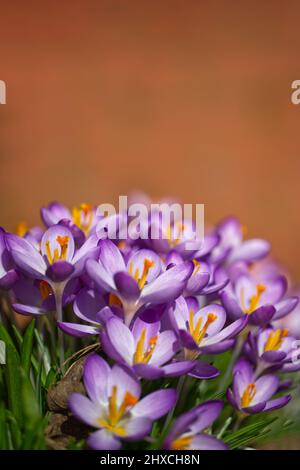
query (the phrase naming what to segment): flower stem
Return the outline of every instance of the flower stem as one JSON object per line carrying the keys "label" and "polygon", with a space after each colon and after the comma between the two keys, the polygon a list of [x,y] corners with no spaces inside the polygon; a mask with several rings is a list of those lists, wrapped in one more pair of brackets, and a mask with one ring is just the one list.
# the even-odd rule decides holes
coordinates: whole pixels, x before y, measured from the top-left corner
{"label": "flower stem", "polygon": [[[161,435],[164,439],[164,436],[168,429],[174,414],[175,409],[177,404],[175,404],[175,405],[169,412],[166,418],[161,434]],[[177,392],[178,400],[177,398],[177,403],[178,403],[180,399],[180,395],[185,382],[186,376],[187,375],[184,375],[179,378],[176,390]]]}
{"label": "flower stem", "polygon": [[[56,317],[57,321],[62,321],[63,319],[62,297],[63,295],[64,286],[58,285],[54,290],[56,305]],[[59,349],[60,367],[63,372],[63,365],[65,360],[64,349],[64,338],[62,330],[61,331],[58,327],[58,347]]]}

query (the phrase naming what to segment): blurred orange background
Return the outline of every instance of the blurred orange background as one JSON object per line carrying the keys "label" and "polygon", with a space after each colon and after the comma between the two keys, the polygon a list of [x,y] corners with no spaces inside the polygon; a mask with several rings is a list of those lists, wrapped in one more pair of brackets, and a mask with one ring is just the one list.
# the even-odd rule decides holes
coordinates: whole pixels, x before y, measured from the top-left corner
{"label": "blurred orange background", "polygon": [[1,22],[0,37],[0,78],[7,84],[7,105],[0,105],[0,224],[11,231],[21,219],[33,224],[39,221],[39,207],[55,198],[71,206],[83,202],[114,202],[119,194],[129,193],[133,189],[143,189],[154,197],[177,196],[187,203],[205,203],[206,219],[212,223],[229,214],[237,214],[248,227],[250,236],[266,237],[272,241],[274,254],[286,264],[296,278],[300,281],[300,216],[298,206],[300,191],[300,142],[298,138],[300,122],[300,106],[291,105],[291,82],[300,78],[300,36],[299,32],[300,4],[296,1],[214,1],[206,2],[187,0],[138,1],[124,0],[2,1],[0,5]]}

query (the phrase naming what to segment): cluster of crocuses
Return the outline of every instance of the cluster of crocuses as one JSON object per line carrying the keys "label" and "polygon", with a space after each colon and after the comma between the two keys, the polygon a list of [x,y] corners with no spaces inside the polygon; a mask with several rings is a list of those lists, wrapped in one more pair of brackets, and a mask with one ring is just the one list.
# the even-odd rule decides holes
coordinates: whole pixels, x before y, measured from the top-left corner
{"label": "cluster of crocuses", "polygon": [[[14,310],[20,314],[34,316],[53,315],[61,333],[101,344],[98,352],[88,355],[85,362],[83,380],[87,395],[73,393],[69,398],[70,412],[92,429],[86,444],[93,449],[118,449],[127,442],[145,441],[166,449],[183,450],[196,449],[227,449],[226,445],[212,433],[224,405],[234,407],[238,418],[279,408],[287,404],[291,396],[281,392],[291,386],[291,381],[279,382],[284,373],[298,371],[300,367],[297,357],[297,339],[300,334],[298,297],[292,294],[286,278],[280,272],[280,267],[269,258],[270,244],[260,239],[244,240],[242,224],[232,216],[207,232],[203,241],[196,250],[187,250],[188,236],[178,236],[191,221],[173,221],[171,225],[160,227],[162,236],[160,240],[98,238],[96,229],[97,219],[95,208],[85,203],[71,211],[59,203],[52,203],[40,211],[44,227],[35,227],[29,230],[22,223],[15,234],[0,231],[0,288],[8,291]],[[183,383],[215,379],[221,372],[212,365],[214,356],[229,350],[236,359],[232,372],[232,385],[227,391],[227,403],[217,400],[191,402],[186,388],[182,398]],[[64,310],[67,305],[73,306],[72,321],[66,321]],[[160,433],[154,432],[154,422],[158,422]]]}

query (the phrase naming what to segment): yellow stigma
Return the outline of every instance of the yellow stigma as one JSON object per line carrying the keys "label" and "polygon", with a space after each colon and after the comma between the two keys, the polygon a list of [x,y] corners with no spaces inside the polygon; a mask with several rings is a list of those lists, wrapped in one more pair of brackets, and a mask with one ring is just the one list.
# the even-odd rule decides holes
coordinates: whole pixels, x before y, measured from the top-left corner
{"label": "yellow stigma", "polygon": [[134,362],[137,363],[148,363],[152,356],[157,342],[158,336],[151,337],[149,342],[148,347],[144,353],[145,344],[146,330],[145,328],[144,328],[138,341],[134,358]]}
{"label": "yellow stigma", "polygon": [[181,437],[174,440],[171,444],[171,449],[174,450],[187,450],[191,444],[192,440],[192,436],[184,436],[186,437]]}
{"label": "yellow stigma", "polygon": [[193,275],[197,274],[199,271],[201,267],[200,261],[199,263],[198,261],[194,259],[193,261],[194,267]]}
{"label": "yellow stigma", "polygon": [[16,229],[16,234],[20,237],[24,237],[24,236],[28,231],[28,227],[26,223],[27,222],[22,221],[18,223]]}
{"label": "yellow stigma", "polygon": [[73,223],[79,227],[84,233],[87,236],[89,233],[92,225],[93,217],[93,210],[92,205],[85,203],[81,203],[79,207],[73,207],[72,212],[72,217]]}
{"label": "yellow stigma", "polygon": [[141,290],[144,286],[145,286],[149,272],[150,268],[154,266],[155,262],[146,258],[144,261],[144,265],[143,270],[141,277],[140,276],[138,267],[133,274],[133,264],[134,263],[130,262],[129,267],[129,272],[134,278],[138,284]]}
{"label": "yellow stigma", "polygon": [[39,289],[42,300],[44,301],[52,291],[50,286],[47,281],[41,280],[39,284]]}
{"label": "yellow stigma", "polygon": [[256,294],[252,296],[251,295],[250,302],[248,309],[245,305],[244,293],[244,289],[241,289],[241,301],[242,309],[245,313],[249,315],[254,311],[256,310],[259,304],[261,297],[261,296],[266,290],[266,286],[263,284],[257,284],[256,287]]}
{"label": "yellow stigma", "polygon": [[253,399],[256,394],[256,387],[254,383],[251,383],[247,385],[246,389],[245,389],[241,398],[241,407],[243,408],[248,407],[251,403]]}
{"label": "yellow stigma", "polygon": [[265,344],[264,349],[265,352],[270,351],[278,350],[282,344],[283,341],[286,336],[288,336],[288,329],[279,329],[274,331],[270,332],[268,339]]}
{"label": "yellow stigma", "polygon": [[126,392],[123,400],[120,406],[118,408],[117,401],[117,387],[113,386],[112,390],[112,394],[109,399],[108,414],[106,418],[99,418],[98,422],[100,426],[120,436],[125,436],[126,432],[124,428],[118,424],[122,418],[127,411],[138,402],[138,398],[134,396],[129,392]]}
{"label": "yellow stigma", "polygon": [[195,342],[199,345],[205,335],[210,324],[211,324],[217,319],[217,315],[213,313],[209,313],[207,317],[207,319],[203,327],[201,329],[202,321],[202,317],[199,318],[195,326],[194,323],[194,311],[190,309],[189,316],[189,329],[192,336]]}
{"label": "yellow stigma", "polygon": [[52,254],[50,246],[50,242],[48,239],[45,244],[46,254],[50,264],[52,264],[57,261],[66,259],[67,253],[68,248],[69,238],[68,236],[58,236],[57,235],[56,240],[60,247],[60,250],[57,248],[54,249],[54,253]]}

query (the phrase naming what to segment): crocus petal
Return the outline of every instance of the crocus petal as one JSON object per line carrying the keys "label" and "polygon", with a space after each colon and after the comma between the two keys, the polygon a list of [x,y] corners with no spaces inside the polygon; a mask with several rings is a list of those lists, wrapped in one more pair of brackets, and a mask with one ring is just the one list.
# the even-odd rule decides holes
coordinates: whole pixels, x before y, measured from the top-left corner
{"label": "crocus petal", "polygon": [[152,424],[152,419],[147,418],[143,417],[138,417],[128,420],[124,425],[124,427],[126,434],[123,439],[127,441],[138,440],[142,439],[146,436],[151,432]]}
{"label": "crocus petal", "polygon": [[220,342],[224,341],[226,339],[230,339],[235,336],[239,333],[244,329],[248,322],[248,317],[249,316],[245,315],[243,317],[237,320],[225,328],[215,335],[205,338],[203,340],[201,344],[201,347],[213,345]]}
{"label": "crocus petal", "polygon": [[237,403],[234,395],[231,389],[228,389],[226,393],[226,396],[229,402],[234,408],[239,409],[239,407]]}
{"label": "crocus petal", "polygon": [[224,281],[214,284],[211,285],[206,287],[202,290],[201,295],[209,295],[217,292],[223,289],[229,283],[229,279],[225,279]]}
{"label": "crocus petal", "polygon": [[258,404],[247,407],[241,408],[243,411],[244,412],[248,414],[254,414],[259,413],[263,411],[264,411],[266,405],[266,401],[262,401],[264,402],[258,403]]}
{"label": "crocus petal", "polygon": [[299,301],[299,297],[293,296],[291,297],[286,299],[276,304],[276,312],[273,319],[276,320],[281,318],[287,315],[296,308],[297,305]]}
{"label": "crocus petal", "polygon": [[115,286],[116,284],[117,289],[119,292],[121,297],[128,301],[134,301],[138,299],[140,295],[140,289],[137,282],[136,281],[129,273],[125,272],[117,272],[114,276]]}
{"label": "crocus petal", "polygon": [[94,281],[97,287],[105,291],[109,292],[111,291],[116,292],[116,287],[113,280],[112,274],[108,272],[102,265],[95,260],[90,259],[86,261],[86,270],[91,279]]}
{"label": "crocus petal", "polygon": [[195,409],[195,414],[196,418],[193,422],[189,427],[193,435],[200,432],[207,428],[217,419],[221,412],[223,407],[223,402],[220,400],[212,400],[199,405]]}
{"label": "crocus petal", "polygon": [[193,436],[192,439],[191,443],[189,446],[189,450],[212,450],[216,451],[221,450],[228,450],[228,447],[222,441],[218,439],[213,436],[202,434],[201,435]]}
{"label": "crocus petal", "polygon": [[201,361],[197,361],[195,366],[193,368],[189,375],[195,378],[202,379],[212,379],[216,377],[220,374],[220,371],[213,366],[207,363]]}
{"label": "crocus petal", "polygon": [[189,279],[187,283],[186,290],[189,295],[196,295],[200,294],[203,289],[208,283],[210,278],[210,274],[205,272],[200,272],[192,275]]}
{"label": "crocus petal", "polygon": [[261,358],[265,361],[271,363],[275,363],[280,362],[286,357],[286,353],[283,351],[273,350],[275,351],[267,351],[262,354]]}
{"label": "crocus petal", "polygon": [[261,298],[261,303],[264,304],[268,303],[269,304],[275,304],[279,302],[281,300],[285,293],[287,289],[287,280],[285,276],[277,276],[277,277],[271,280],[266,281],[266,290],[262,293]]}
{"label": "crocus petal", "polygon": [[263,258],[269,253],[270,249],[270,245],[267,241],[260,239],[250,239],[252,240],[247,240],[242,243],[233,250],[229,258],[229,262],[232,263],[238,261],[245,261],[250,262],[258,260]]}
{"label": "crocus petal", "polygon": [[37,250],[26,240],[22,238],[15,235],[10,234],[6,234],[6,240],[9,247],[12,256],[14,261],[19,268],[23,271],[36,278],[40,279],[44,277],[47,266],[43,258]]}
{"label": "crocus petal", "polygon": [[149,364],[142,363],[138,363],[133,366],[133,369],[137,376],[148,380],[155,380],[160,378],[164,376],[165,374],[163,368]]}
{"label": "crocus petal", "polygon": [[92,322],[96,323],[97,321],[96,315],[105,307],[105,303],[102,295],[96,291],[88,288],[82,288],[76,296],[73,307],[75,315],[85,321]]}
{"label": "crocus petal", "polygon": [[97,421],[100,416],[100,408],[94,403],[90,399],[83,395],[78,393],[72,393],[69,398],[68,402],[70,408],[72,412],[76,417],[87,425],[95,427],[99,427]]}
{"label": "crocus petal", "polygon": [[175,377],[187,374],[193,370],[195,366],[195,361],[175,361],[164,366],[163,369],[165,375],[171,377]]}
{"label": "crocus petal", "polygon": [[273,375],[266,375],[257,379],[255,385],[256,383],[256,394],[253,400],[253,404],[256,404],[263,400],[266,401],[277,391],[279,384],[279,378]]}
{"label": "crocus petal", "polygon": [[144,303],[149,302],[157,304],[171,301],[178,297],[182,292],[185,286],[187,280],[191,275],[193,271],[193,262],[186,262],[179,265],[174,266],[159,276],[151,283],[145,286],[142,291],[141,299]]}
{"label": "crocus petal", "polygon": [[162,269],[162,265],[160,257],[152,250],[145,249],[141,249],[133,254],[127,261],[127,266],[132,276],[136,273],[138,273],[138,276],[141,277],[144,269],[144,263],[146,259],[153,263],[148,272],[147,277],[147,284],[151,283],[161,273]]}
{"label": "crocus petal", "polygon": [[200,345],[199,350],[205,354],[219,354],[229,350],[230,349],[234,347],[235,343],[235,339],[227,339],[229,340],[225,340],[218,343],[212,344],[208,346],[204,345],[205,346]]}
{"label": "crocus petal", "polygon": [[0,288],[5,290],[9,290],[12,288],[19,278],[19,277],[18,273],[14,270],[10,270],[10,271],[3,275],[0,280]]}
{"label": "crocus petal", "polygon": [[68,228],[58,224],[54,225],[47,229],[42,238],[41,243],[41,252],[44,257],[48,260],[48,256],[49,250],[53,257],[55,250],[57,250],[58,254],[61,254],[61,246],[59,242],[59,237],[66,237],[68,241],[65,253],[65,258],[64,256],[65,261],[70,262],[73,257],[75,249],[75,245],[73,236],[71,232]]}
{"label": "crocus petal", "polygon": [[178,349],[177,338],[174,332],[170,330],[163,332],[159,334],[154,351],[151,358],[149,362],[154,365],[158,366],[164,364],[170,360]]}
{"label": "crocus petal", "polygon": [[140,318],[142,320],[147,323],[155,323],[159,322],[166,310],[166,304],[159,304],[155,305],[150,305],[142,306],[136,313],[136,317]]}
{"label": "crocus petal", "polygon": [[286,405],[291,399],[292,398],[291,395],[287,395],[267,401],[266,405],[263,411],[266,412],[266,411],[270,411],[281,408],[282,407]]}
{"label": "crocus petal", "polygon": [[178,331],[181,342],[184,348],[190,349],[193,350],[198,349],[198,345],[195,341],[191,334],[188,331],[184,330],[180,330]]}
{"label": "crocus petal", "polygon": [[135,345],[133,335],[129,329],[122,321],[115,317],[110,317],[107,322],[105,326],[107,334],[112,345],[117,352],[128,364],[132,364],[132,362],[135,350]]}
{"label": "crocus petal", "polygon": [[226,313],[224,309],[221,305],[217,304],[210,304],[200,309],[194,316],[194,325],[202,318],[201,325],[205,325],[208,318],[208,315],[212,314],[215,316],[215,320],[211,323],[207,329],[206,333],[207,333],[208,337],[211,337],[217,334],[221,330],[225,323],[226,319]]}
{"label": "crocus petal", "polygon": [[107,390],[108,378],[111,370],[105,360],[96,354],[90,354],[86,360],[84,366],[84,371],[83,376],[84,384],[88,394],[92,401],[96,403],[101,403],[107,401]]}
{"label": "crocus petal", "polygon": [[103,429],[93,433],[88,437],[87,442],[88,446],[93,449],[96,450],[119,450],[122,446],[120,440],[113,434],[105,429]]}
{"label": "crocus petal", "polygon": [[134,416],[144,417],[149,419],[154,420],[158,419],[167,413],[171,409],[175,406],[177,399],[177,394],[175,389],[164,389],[152,393],[148,395],[141,400],[133,407],[131,411]]}
{"label": "crocus petal", "polygon": [[114,386],[117,390],[117,403],[119,407],[123,400],[126,393],[128,392],[135,397],[139,399],[141,392],[141,387],[140,383],[137,379],[132,370],[127,367],[115,364],[112,369],[109,375],[108,380],[108,393],[110,397]]}
{"label": "crocus petal", "polygon": [[49,312],[46,311],[46,310],[40,307],[30,306],[32,305],[27,305],[16,303],[15,302],[12,306],[15,311],[20,314],[25,315],[43,315]]}
{"label": "crocus petal", "polygon": [[99,334],[99,328],[90,326],[88,325],[78,324],[67,322],[57,322],[57,326],[64,332],[71,336],[80,338],[82,337],[86,337],[86,336]]}
{"label": "crocus petal", "polygon": [[276,311],[274,306],[269,304],[270,305],[264,305],[260,307],[250,314],[250,321],[257,325],[266,325],[270,322],[274,315],[275,311]]}
{"label": "crocus petal", "polygon": [[70,277],[73,274],[74,270],[74,266],[70,263],[66,261],[58,261],[48,267],[46,271],[46,276],[54,282],[60,282],[64,281]]}
{"label": "crocus petal", "polygon": [[126,269],[123,257],[120,251],[114,243],[110,239],[106,239],[99,242],[100,252],[99,259],[106,271],[112,275],[120,271],[125,271]]}
{"label": "crocus petal", "polygon": [[244,314],[242,310],[234,297],[230,293],[225,290],[224,291],[220,293],[220,298],[223,305],[226,311],[231,318],[236,319],[242,317]]}
{"label": "crocus petal", "polygon": [[46,207],[42,207],[40,213],[41,213],[41,217],[45,225],[48,227],[58,223],[59,221],[63,219],[67,219],[71,220],[72,218],[70,211],[63,205],[58,202],[55,201],[51,203]]}

